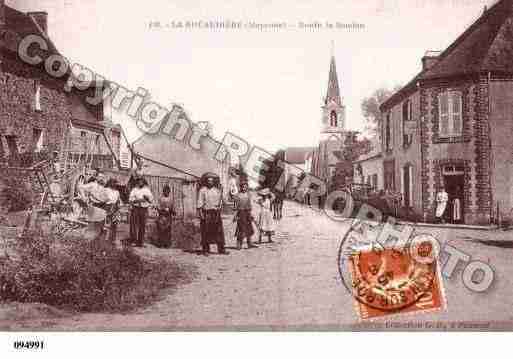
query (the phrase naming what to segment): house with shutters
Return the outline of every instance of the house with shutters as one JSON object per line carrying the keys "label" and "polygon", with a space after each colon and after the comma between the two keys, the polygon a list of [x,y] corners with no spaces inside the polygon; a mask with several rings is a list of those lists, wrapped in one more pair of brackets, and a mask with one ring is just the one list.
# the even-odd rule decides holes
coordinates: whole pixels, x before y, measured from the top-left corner
{"label": "house with shutters", "polygon": [[440,52],[428,51],[422,59],[422,68],[419,74],[380,106],[383,120],[381,127],[384,189],[402,193],[402,206],[413,211],[426,221],[433,220],[436,205],[435,196],[443,185],[449,195],[448,207],[445,213],[446,220],[453,223],[486,224],[499,220],[510,219],[513,206],[513,94],[513,0],[500,0],[489,8],[446,49]]}
{"label": "house with shutters", "polygon": [[86,89],[76,89],[66,90],[66,85],[73,75],[69,70],[60,77],[50,76],[46,70],[44,64],[32,65],[22,60],[16,50],[20,40],[29,35],[36,35],[45,40],[49,49],[39,49],[38,55],[44,60],[51,56],[61,56],[50,36],[47,22],[48,14],[43,11],[24,13],[6,5],[4,0],[0,0],[0,163],[18,163],[17,158],[24,154],[31,153],[58,152],[62,168],[71,166],[73,162],[88,160],[92,166],[113,167],[118,158],[121,139],[121,128],[113,124],[105,115],[104,103],[100,101],[96,106],[86,102],[86,97],[95,97],[104,90],[105,83],[94,83]]}

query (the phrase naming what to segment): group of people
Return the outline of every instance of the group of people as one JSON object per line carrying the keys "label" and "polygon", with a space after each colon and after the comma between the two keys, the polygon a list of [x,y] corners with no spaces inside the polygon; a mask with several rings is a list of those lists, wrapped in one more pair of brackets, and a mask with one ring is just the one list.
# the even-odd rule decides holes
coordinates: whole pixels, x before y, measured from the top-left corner
{"label": "group of people", "polygon": [[[169,185],[164,186],[160,197],[156,202],[148,184],[141,172],[135,169],[125,187],[129,196],[122,196],[123,189],[115,178],[108,179],[100,170],[96,169],[90,172],[85,180],[77,187],[79,196],[75,199],[85,211],[90,235],[95,239],[106,239],[114,245],[117,238],[118,225],[121,219],[120,209],[123,199],[130,205],[129,218],[130,236],[123,241],[123,245],[131,245],[143,248],[149,208],[154,206],[158,213],[156,228],[159,243],[170,244],[173,218],[176,214],[174,201]],[[258,199],[254,201],[249,189],[247,180],[242,179],[238,185],[237,191],[231,191],[230,197],[234,205],[234,213],[233,222],[236,223],[235,236],[238,250],[242,249],[244,240],[247,244],[247,248],[259,247],[251,241],[257,228],[258,242],[262,244],[262,239],[266,238],[268,242],[273,242],[272,238],[275,225],[274,220],[281,219],[282,214],[283,198],[266,188],[258,192]],[[202,177],[197,202],[197,214],[200,220],[201,244],[201,252],[207,256],[210,252],[210,244],[216,244],[219,254],[228,254],[225,245],[225,237],[221,214],[223,206],[223,194],[218,175],[207,173]],[[253,214],[254,204],[258,206],[256,219]]]}
{"label": "group of people", "polygon": [[[442,185],[436,195],[436,202],[435,217],[437,223],[444,223],[448,220],[453,223],[461,223],[462,219],[462,201],[459,197],[455,196],[451,197],[446,191],[444,185]],[[456,193],[462,194],[463,190],[461,186],[457,188]]]}
{"label": "group of people", "polygon": [[[106,179],[105,175],[95,168],[87,177],[83,183],[78,186],[78,196],[77,200],[85,211],[89,229],[94,239],[108,239],[113,245],[116,241],[118,228],[121,217],[120,209],[122,202],[119,182],[114,178]],[[171,228],[172,218],[176,213],[169,185],[163,186],[162,195],[155,204],[153,193],[141,173],[134,171],[131,175],[126,187],[127,195],[126,200],[130,206],[129,213],[129,223],[130,233],[128,238],[122,242],[126,245],[132,245],[138,247],[143,247],[146,233],[146,226],[149,208],[156,207],[159,215],[157,222],[157,234],[160,243],[169,243],[171,239]]]}
{"label": "group of people", "polygon": [[[236,224],[235,234],[236,242],[236,249],[241,250],[245,240],[248,249],[259,247],[252,242],[252,238],[255,233],[254,226],[258,229],[258,242],[262,244],[262,238],[266,236],[269,243],[273,242],[272,237],[275,231],[274,226],[273,209],[272,205],[276,197],[268,188],[259,191],[256,203],[259,207],[258,216],[255,220],[253,213],[253,200],[249,188],[247,180],[241,179],[236,192],[230,187],[229,198],[233,201],[235,214],[232,221]],[[214,174],[206,174],[203,179],[204,183],[199,192],[197,206],[200,222],[202,253],[207,256],[210,252],[210,244],[217,244],[218,253],[223,254],[229,254],[225,247],[225,237],[221,215],[223,201],[222,190],[219,182],[219,178]]]}

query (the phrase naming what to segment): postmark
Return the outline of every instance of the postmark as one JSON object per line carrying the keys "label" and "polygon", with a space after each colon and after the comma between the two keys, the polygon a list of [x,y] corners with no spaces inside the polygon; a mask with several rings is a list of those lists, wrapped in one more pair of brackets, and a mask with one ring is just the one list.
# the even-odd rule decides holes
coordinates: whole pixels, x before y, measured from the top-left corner
{"label": "postmark", "polygon": [[360,320],[378,319],[385,316],[405,314],[417,314],[428,311],[445,310],[445,303],[444,292],[438,262],[438,252],[436,243],[432,241],[430,236],[416,236],[414,241],[410,241],[401,246],[388,244],[383,245],[376,241],[376,232],[380,226],[373,228],[354,228],[350,230],[341,246],[339,256],[339,269],[346,287],[352,296],[355,309]]}

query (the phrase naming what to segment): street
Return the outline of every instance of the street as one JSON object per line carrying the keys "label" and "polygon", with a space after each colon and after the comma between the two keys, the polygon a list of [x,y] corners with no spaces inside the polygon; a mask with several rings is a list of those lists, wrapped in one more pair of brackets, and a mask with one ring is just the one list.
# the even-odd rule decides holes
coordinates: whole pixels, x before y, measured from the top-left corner
{"label": "street", "polygon": [[[429,230],[443,244],[450,244],[476,259],[490,263],[495,271],[495,279],[489,291],[480,294],[472,292],[463,285],[461,278],[462,265],[458,266],[451,279],[444,278],[447,307],[446,311],[421,314],[397,315],[391,318],[385,317],[369,324],[359,323],[352,298],[341,283],[337,266],[338,248],[349,225],[333,221],[319,211],[293,202],[285,202],[284,216],[277,228],[274,244],[262,243],[258,249],[235,251],[234,224],[227,220],[225,231],[230,256],[213,255],[205,257],[172,249],[158,249],[150,245],[139,251],[144,256],[166,257],[183,264],[196,266],[199,274],[191,283],[183,285],[168,293],[157,303],[132,313],[124,314],[93,313],[34,321],[11,322],[10,329],[91,330],[167,330],[190,329],[220,330],[239,329],[267,330],[278,329],[369,329],[391,321],[400,328],[402,322],[465,322],[469,325],[480,325],[491,329],[510,328],[513,321],[511,310],[513,290],[510,261],[513,251],[508,232],[462,231]],[[501,241],[492,245],[481,243],[476,239]]]}

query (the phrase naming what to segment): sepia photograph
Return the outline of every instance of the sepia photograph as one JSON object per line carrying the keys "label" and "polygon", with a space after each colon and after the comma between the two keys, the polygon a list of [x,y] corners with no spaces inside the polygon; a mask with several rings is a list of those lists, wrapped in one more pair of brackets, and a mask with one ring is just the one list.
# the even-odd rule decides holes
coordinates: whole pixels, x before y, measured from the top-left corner
{"label": "sepia photograph", "polygon": [[513,0],[328,0],[240,1],[154,0],[143,2],[84,0],[0,0],[0,331],[16,338],[7,343],[11,352],[46,351],[45,332],[105,332],[508,332],[513,330],[513,62]]}

